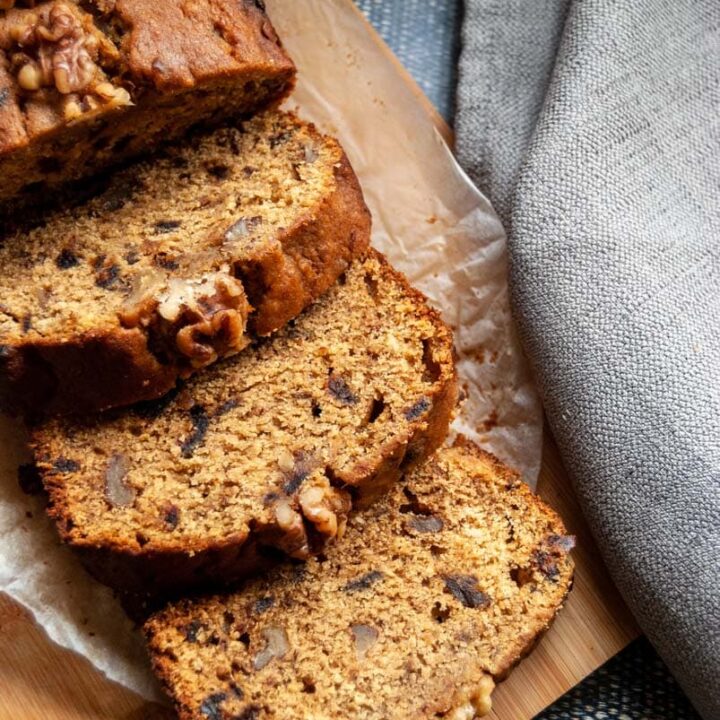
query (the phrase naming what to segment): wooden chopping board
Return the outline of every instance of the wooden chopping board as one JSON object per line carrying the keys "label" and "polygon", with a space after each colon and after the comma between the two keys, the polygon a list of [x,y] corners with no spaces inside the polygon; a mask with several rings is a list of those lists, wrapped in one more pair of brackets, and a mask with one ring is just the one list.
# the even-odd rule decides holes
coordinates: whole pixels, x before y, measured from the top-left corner
{"label": "wooden chopping board", "polygon": [[[577,568],[574,588],[559,618],[531,656],[522,662],[493,695],[494,711],[489,717],[499,720],[528,720],[568,690],[621,649],[639,633],[634,621],[610,580],[581,513],[550,433],[545,438],[543,464],[539,485],[539,494],[565,518],[569,531],[578,537],[578,546],[574,553]],[[164,708],[144,701],[132,692],[106,679],[83,658],[50,642],[26,611],[0,593],[0,720],[169,720],[174,716]]]}
{"label": "wooden chopping board", "polygon": [[[574,589],[558,620],[536,649],[493,694],[494,711],[489,717],[499,720],[528,720],[563,694],[630,642],[640,632],[609,578],[580,510],[553,440],[548,431],[545,438],[543,463],[538,489],[541,496],[561,514],[570,530],[579,540],[574,555],[577,567]],[[173,714],[165,708],[145,701],[130,691],[109,681],[83,658],[52,643],[27,612],[6,596],[0,593],[0,720],[156,720],[173,718]],[[429,113],[444,136],[450,140],[452,133],[404,69],[405,79],[423,99]],[[392,54],[378,36],[377,41],[384,53]]]}

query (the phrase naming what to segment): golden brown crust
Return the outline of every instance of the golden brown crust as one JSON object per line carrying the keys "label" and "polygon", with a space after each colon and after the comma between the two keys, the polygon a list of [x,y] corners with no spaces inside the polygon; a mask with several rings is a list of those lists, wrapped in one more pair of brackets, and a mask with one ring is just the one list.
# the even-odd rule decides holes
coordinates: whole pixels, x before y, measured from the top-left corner
{"label": "golden brown crust", "polygon": [[[183,353],[167,353],[160,359],[157,352],[158,334],[147,317],[131,322],[125,315],[115,325],[68,337],[29,335],[0,340],[0,409],[24,415],[82,414],[156,398],[169,391],[177,381],[222,356],[240,350],[253,337],[268,335],[284,325],[328,289],[347,268],[354,258],[362,256],[369,243],[371,220],[357,179],[343,151],[334,141],[324,140],[332,149],[334,181],[316,204],[302,213],[289,228],[278,228],[276,237],[242,253],[233,270],[242,301],[233,313],[239,329],[232,344],[227,342],[228,334],[223,326],[213,335],[213,352],[196,360]],[[176,325],[164,323],[163,334],[182,337]],[[307,126],[311,134],[323,143],[321,137],[311,126]],[[151,315],[158,316],[156,303],[150,307]]]}
{"label": "golden brown crust", "polygon": [[250,63],[269,68],[276,66],[287,68],[292,66],[265,11],[264,4],[249,0],[228,3],[224,0],[207,0],[183,6],[176,2],[153,3],[148,0],[116,0],[114,11],[120,23],[128,28],[128,35],[121,45],[130,74],[160,91],[195,87],[206,82],[234,76]]}
{"label": "golden brown crust", "polygon": [[[538,514],[547,518],[547,523],[558,535],[563,535],[567,532],[563,520],[557,512],[547,504],[523,482],[519,473],[506,465],[493,454],[484,450],[463,435],[458,435],[453,446],[472,457],[477,458],[478,462],[488,465],[493,473],[521,496],[526,503]],[[574,563],[572,563],[570,572],[563,584],[563,596],[559,598],[554,607],[549,608],[540,627],[528,634],[515,636],[514,641],[507,645],[493,673],[493,678],[497,684],[506,679],[517,665],[532,652],[549,630],[563,606],[572,588],[574,579]]]}
{"label": "golden brown crust", "polygon": [[[161,430],[132,409],[80,425],[57,420],[34,430],[33,447],[51,500],[49,511],[64,541],[76,549],[91,572],[105,583],[130,592],[175,593],[181,588],[227,584],[270,563],[279,550],[301,559],[316,551],[341,532],[350,503],[364,507],[381,494],[405,471],[427,457],[444,439],[458,397],[451,334],[438,315],[377,252],[371,251],[367,260],[357,262],[344,281],[289,329],[257,348],[192,380],[176,401],[171,399]],[[133,476],[144,501],[153,503],[140,514],[106,505],[102,495],[103,459],[138,444],[143,436],[149,439],[148,451],[138,449],[138,465]],[[209,439],[206,481],[190,452],[175,459],[179,442],[186,442],[185,412],[201,406]],[[204,522],[207,513],[193,508],[206,500],[203,482],[216,489],[218,501],[239,507],[232,516],[223,515],[223,506],[214,508],[228,528],[224,533],[196,531],[195,519]],[[225,445],[249,435],[249,444],[229,466],[243,477],[240,499],[225,476]],[[177,503],[179,514],[191,524],[165,532],[153,525],[166,497]],[[178,472],[177,490],[164,490],[157,502],[151,498],[155,490],[143,479],[148,464],[150,474]],[[350,346],[338,331],[344,323],[365,323],[378,339],[372,349],[363,348],[355,327]],[[193,478],[192,500],[176,500],[177,494],[187,493],[184,477]],[[367,288],[366,277],[387,300],[378,300]],[[396,349],[386,348],[384,337],[401,337]],[[97,469],[85,448],[86,440],[96,449]],[[368,367],[368,361],[388,367],[387,376]],[[344,366],[353,387],[352,391],[339,374]],[[167,445],[151,441],[158,433],[168,437]],[[369,417],[380,397],[379,419]],[[101,513],[118,516],[105,525]],[[334,447],[329,435],[342,430]],[[359,374],[365,374],[364,388],[359,385]],[[287,447],[295,452],[286,461]],[[327,351],[336,359],[323,360]],[[150,461],[146,453],[160,453]]]}
{"label": "golden brown crust", "polygon": [[265,578],[254,579],[232,594],[177,601],[152,617],[144,626],[154,669],[183,720],[199,720],[212,708],[218,718],[251,717],[301,720],[336,717],[393,720],[457,719],[483,716],[491,710],[491,691],[540,640],[561,608],[572,584],[573,562],[567,555],[573,544],[558,516],[496,459],[462,439],[454,448],[441,450],[370,511],[351,520],[344,543],[328,551],[322,563],[312,561],[303,569],[278,566]]}
{"label": "golden brown crust", "polygon": [[244,260],[239,267],[240,277],[245,280],[246,293],[255,310],[252,322],[254,333],[259,336],[265,336],[283,326],[335,283],[339,276],[347,270],[352,259],[363,256],[369,244],[371,219],[369,211],[363,200],[362,189],[344,151],[334,168],[335,185],[333,193],[324,198],[314,211],[298,218],[292,226],[280,232],[276,245]]}
{"label": "golden brown crust", "polygon": [[[430,396],[430,409],[423,419],[421,430],[417,430],[404,441],[396,441],[383,449],[384,461],[372,479],[363,482],[356,497],[356,508],[361,509],[367,507],[384,495],[402,473],[408,472],[433,454],[446,440],[449,426],[458,404],[459,386],[455,363],[455,353],[452,333],[441,317],[438,311],[427,305],[427,299],[424,294],[412,286],[404,275],[394,270],[385,256],[371,249],[371,256],[379,263],[386,278],[392,278],[393,282],[398,283],[420,311],[434,326],[436,332],[431,350],[437,359],[438,367],[453,369],[451,374],[442,371],[442,380]],[[357,485],[343,477],[351,485]]]}
{"label": "golden brown crust", "polygon": [[[47,0],[32,8],[20,7],[0,12],[0,174],[3,178],[0,202],[29,189],[36,204],[45,192],[32,191],[38,183],[47,186],[89,175],[124,158],[138,155],[161,142],[178,138],[196,121],[213,122],[238,114],[249,114],[279,103],[292,89],[295,71],[259,1],[201,0],[192,4],[143,0],[93,0],[80,8],[75,0]],[[76,69],[69,60],[69,74],[58,75],[63,63],[62,51],[72,43],[73,53],[68,58],[84,55],[85,78],[72,73]],[[63,36],[51,17],[53,13],[71,29]],[[28,66],[39,79],[28,82]],[[39,25],[49,29],[41,35],[34,31]]]}
{"label": "golden brown crust", "polygon": [[147,336],[140,328],[128,329],[118,327],[106,332],[87,333],[69,342],[40,341],[12,347],[6,346],[0,354],[0,408],[23,414],[31,420],[44,413],[85,412],[125,404],[132,398],[140,399],[157,397],[167,392],[174,386],[178,376],[177,369],[160,363],[149,350]]}

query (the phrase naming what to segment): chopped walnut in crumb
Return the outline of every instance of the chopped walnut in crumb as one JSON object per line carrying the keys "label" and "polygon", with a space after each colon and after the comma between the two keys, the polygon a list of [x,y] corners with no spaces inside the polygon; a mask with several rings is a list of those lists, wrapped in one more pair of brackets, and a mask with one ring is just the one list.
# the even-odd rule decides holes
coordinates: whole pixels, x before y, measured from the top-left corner
{"label": "chopped walnut in crumb", "polygon": [[222,272],[208,274],[198,280],[174,278],[170,279],[166,291],[158,296],[159,303],[158,312],[164,319],[172,322],[176,321],[183,311],[190,310],[200,313],[206,308],[212,309],[212,306],[221,304],[227,306],[234,304],[236,300],[244,294],[243,286],[227,274]]}
{"label": "chopped walnut in crumb", "polygon": [[290,645],[287,634],[284,628],[273,626],[267,626],[262,632],[265,642],[265,647],[255,657],[253,663],[254,670],[260,670],[267,666],[274,659],[281,659],[290,651]]}
{"label": "chopped walnut in crumb", "polygon": [[471,700],[479,717],[489,714],[492,708],[492,693],[495,687],[494,679],[489,675],[484,675],[477,686]]}
{"label": "chopped walnut in crumb", "polygon": [[244,332],[249,309],[242,285],[232,277],[224,273],[207,276],[198,283],[182,281],[184,288],[171,288],[170,293],[161,300],[158,313],[168,321],[177,322],[179,316],[184,325],[177,333],[177,349],[189,359],[193,368],[201,368],[215,361],[220,356],[226,356],[241,350],[246,343]]}
{"label": "chopped walnut in crumb", "polygon": [[[102,66],[115,67],[119,58],[118,50],[111,41],[96,28],[92,16],[73,4],[57,0],[33,9],[15,10],[6,18],[5,38],[1,42],[9,57],[20,88],[31,93],[46,88],[55,88],[64,98],[62,108],[65,119],[71,121],[95,110],[126,106],[133,104],[127,89],[115,85],[108,80]],[[0,9],[9,9],[15,4],[11,2],[8,8],[0,4]],[[7,7],[8,0],[0,0]]]}
{"label": "chopped walnut in crumb", "polygon": [[286,473],[292,472],[295,466],[295,458],[293,454],[287,449],[284,448],[279,451],[278,458],[278,466],[280,470]]}
{"label": "chopped walnut in crumb", "polygon": [[320,476],[304,484],[298,496],[299,505],[305,518],[313,524],[319,533],[329,538],[342,537],[344,532],[350,507],[350,502],[348,494],[332,487],[326,476]]}
{"label": "chopped walnut in crumb", "polygon": [[165,275],[161,271],[150,270],[136,273],[132,279],[132,291],[125,301],[120,312],[120,319],[125,327],[130,328],[149,325],[151,318],[159,303],[158,297],[166,290],[167,282]]}
{"label": "chopped walnut in crumb", "polygon": [[282,533],[280,540],[276,543],[277,547],[291,557],[299,559],[308,559],[310,552],[308,538],[301,514],[294,509],[287,498],[282,498],[276,504],[274,509],[276,522]]}
{"label": "chopped walnut in crumb", "polygon": [[462,705],[454,709],[448,716],[448,720],[473,720],[475,717],[475,709],[470,702],[467,702]]}
{"label": "chopped walnut in crumb", "polygon": [[355,624],[351,626],[351,631],[353,636],[357,658],[359,660],[364,660],[367,654],[375,644],[379,637],[379,633],[377,629],[369,625],[363,624]]}
{"label": "chopped walnut in crumb", "polygon": [[245,318],[234,310],[222,310],[213,313],[210,319],[198,321],[181,329],[177,335],[177,347],[180,352],[189,359],[193,368],[198,369],[206,366],[216,361],[219,356],[218,350],[213,343],[213,338],[224,338],[222,343],[225,347],[222,354],[226,356],[241,349],[244,345]]}
{"label": "chopped walnut in crumb", "polygon": [[448,720],[471,720],[482,717],[490,713],[492,708],[492,704],[491,695],[495,687],[494,679],[489,675],[483,675],[477,686],[467,693],[462,696],[460,704],[448,714]]}
{"label": "chopped walnut in crumb", "polygon": [[133,487],[127,483],[127,476],[131,468],[130,460],[126,454],[119,453],[112,456],[108,462],[105,471],[104,494],[107,502],[111,508],[119,508],[130,507],[134,502],[136,497],[136,493]]}
{"label": "chopped walnut in crumb", "polygon": [[209,273],[198,279],[167,278],[160,272],[153,271],[136,276],[133,291],[125,303],[120,315],[121,321],[125,327],[148,327],[158,336],[170,338],[175,350],[188,360],[192,369],[199,369],[218,359],[238,352],[248,343],[245,334],[246,319],[250,309],[242,284],[226,272]]}
{"label": "chopped walnut in crumb", "polygon": [[343,536],[351,504],[348,493],[332,487],[326,477],[318,476],[306,481],[297,495],[297,508],[287,496],[280,497],[274,504],[275,521],[282,534],[274,544],[289,556],[299,559],[307,559],[310,555],[310,544],[305,523],[311,523],[317,533],[329,539]]}

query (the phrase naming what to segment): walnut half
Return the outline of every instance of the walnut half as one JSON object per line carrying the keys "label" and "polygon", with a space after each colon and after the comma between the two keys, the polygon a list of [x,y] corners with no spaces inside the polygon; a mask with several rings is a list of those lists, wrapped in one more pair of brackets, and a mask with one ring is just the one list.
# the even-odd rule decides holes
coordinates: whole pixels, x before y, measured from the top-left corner
{"label": "walnut half", "polygon": [[144,327],[155,342],[188,361],[190,371],[209,365],[221,357],[229,356],[243,349],[249,342],[245,332],[247,318],[251,309],[241,283],[224,270],[195,279],[181,278],[166,278],[162,273],[154,271],[136,276],[134,289],[120,313],[120,320],[125,327]]}
{"label": "walnut half", "polygon": [[347,492],[332,487],[327,477],[320,474],[316,474],[304,481],[297,496],[296,505],[287,497],[281,497],[274,505],[275,522],[282,533],[281,538],[275,543],[277,547],[292,557],[299,559],[306,559],[311,555],[310,544],[306,523],[309,523],[316,532],[326,539],[341,537],[344,533],[351,504],[350,497]]}
{"label": "walnut half", "polygon": [[62,108],[65,119],[71,121],[91,111],[132,105],[131,97],[127,90],[111,83],[102,67],[112,68],[118,64],[119,53],[114,44],[95,26],[92,16],[80,9],[77,5],[59,0],[28,9],[11,9],[14,5],[13,0],[0,0],[0,8],[9,11],[0,30],[0,45],[8,54],[20,88],[27,92],[35,92],[45,88],[55,89],[63,98]]}
{"label": "walnut half", "polygon": [[351,503],[348,494],[332,487],[326,476],[320,476],[308,481],[303,485],[298,497],[300,507],[305,518],[314,525],[315,529],[322,535],[331,539],[343,536]]}

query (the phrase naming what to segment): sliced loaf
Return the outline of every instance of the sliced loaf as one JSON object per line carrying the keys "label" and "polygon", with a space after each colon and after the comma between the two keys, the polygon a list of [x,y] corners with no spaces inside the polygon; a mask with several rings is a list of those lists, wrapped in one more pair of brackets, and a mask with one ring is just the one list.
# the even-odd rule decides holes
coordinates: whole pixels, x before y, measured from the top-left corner
{"label": "sliced loaf", "polygon": [[332,285],[355,257],[363,255],[369,240],[370,220],[358,182],[339,144],[289,114],[269,113],[246,123],[195,136],[186,145],[170,150],[161,158],[130,168],[114,176],[103,191],[76,207],[53,214],[38,226],[0,239],[0,407],[15,412],[88,412],[159,397],[174,386],[177,379],[245,347],[254,335],[264,336],[279,328]]}
{"label": "sliced loaf", "polygon": [[196,122],[211,123],[231,116],[250,113],[278,102],[291,90],[296,69],[279,42],[260,0],[196,0],[191,3],[167,0],[1,0],[0,11],[0,201],[30,199],[35,203],[52,199],[55,183],[88,175],[123,158],[136,155],[181,135]]}
{"label": "sliced loaf", "polygon": [[430,454],[444,439],[457,396],[451,333],[422,297],[374,251],[365,261],[356,263],[337,285],[289,327],[238,356],[202,372],[169,398],[84,421],[55,419],[35,429],[33,439],[36,457],[50,500],[50,512],[64,541],[79,552],[93,574],[107,584],[127,591],[164,593],[208,583],[227,583],[261,565],[268,565],[279,551],[304,559],[342,533],[351,504],[364,505],[388,488],[401,472]]}
{"label": "sliced loaf", "polygon": [[551,623],[571,587],[573,564],[567,554],[574,544],[557,515],[532,494],[516,475],[474,446],[461,442],[457,447],[442,450],[398,484],[384,500],[349,521],[343,542],[302,566],[283,565],[231,595],[181,601],[156,614],[144,625],[154,668],[175,704],[181,720],[227,720],[241,718],[285,720],[435,720],[470,720],[490,712],[493,686],[529,651]]}

